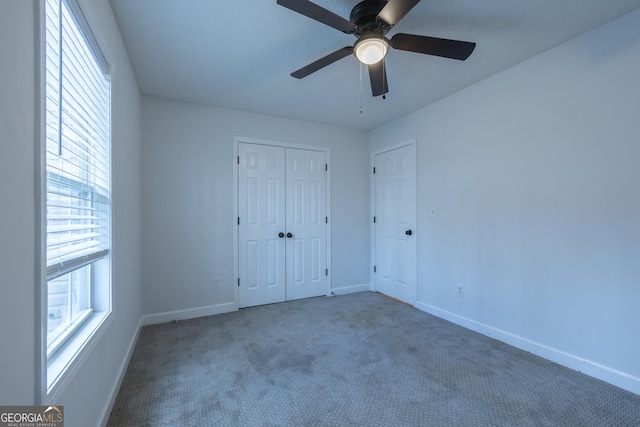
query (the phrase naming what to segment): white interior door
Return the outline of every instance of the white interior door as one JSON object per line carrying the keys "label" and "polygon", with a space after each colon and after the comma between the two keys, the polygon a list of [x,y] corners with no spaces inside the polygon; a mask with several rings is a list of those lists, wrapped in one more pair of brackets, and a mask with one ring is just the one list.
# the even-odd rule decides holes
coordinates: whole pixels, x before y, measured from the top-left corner
{"label": "white interior door", "polygon": [[326,218],[327,213],[326,200],[326,152],[287,148],[286,154],[286,212],[287,234],[286,261],[286,299],[290,300],[318,296],[326,294],[327,243],[326,234],[327,229]]}
{"label": "white interior door", "polygon": [[409,145],[374,155],[374,210],[375,222],[374,226],[375,242],[375,287],[377,291],[413,305],[416,298],[417,250],[415,231],[416,213],[415,145]]}
{"label": "white interior door", "polygon": [[238,143],[238,248],[239,308],[303,298],[325,295],[327,291],[327,189],[326,152],[248,143]]}
{"label": "white interior door", "polygon": [[281,147],[241,143],[238,147],[239,160],[238,169],[238,206],[239,222],[238,226],[239,306],[245,307],[285,301],[285,248],[286,244],[284,235],[286,231],[285,216],[285,149]]}

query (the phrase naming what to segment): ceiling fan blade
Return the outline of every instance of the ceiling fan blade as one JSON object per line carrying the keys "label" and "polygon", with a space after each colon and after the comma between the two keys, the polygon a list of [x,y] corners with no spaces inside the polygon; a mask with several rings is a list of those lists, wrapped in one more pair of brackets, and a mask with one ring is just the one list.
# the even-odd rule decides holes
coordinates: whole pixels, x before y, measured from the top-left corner
{"label": "ceiling fan blade", "polygon": [[353,33],[356,29],[356,25],[326,9],[323,8],[307,0],[277,0],[277,4],[299,13],[310,18],[346,33]]}
{"label": "ceiling fan blade", "polygon": [[378,96],[386,94],[388,91],[388,85],[386,71],[386,67],[383,59],[377,63],[369,65],[368,66],[373,96]]}
{"label": "ceiling fan blade", "polygon": [[389,0],[386,4],[382,10],[378,15],[378,18],[382,19],[386,23],[392,25],[396,25],[417,3],[421,0]]}
{"label": "ceiling fan blade", "polygon": [[398,33],[391,38],[390,45],[396,49],[443,57],[452,59],[465,60],[469,57],[475,48],[476,44],[471,42],[453,40],[424,36]]}
{"label": "ceiling fan blade", "polygon": [[291,76],[295,78],[301,79],[331,64],[351,54],[354,48],[350,46],[348,47],[344,47],[292,73],[291,72]]}

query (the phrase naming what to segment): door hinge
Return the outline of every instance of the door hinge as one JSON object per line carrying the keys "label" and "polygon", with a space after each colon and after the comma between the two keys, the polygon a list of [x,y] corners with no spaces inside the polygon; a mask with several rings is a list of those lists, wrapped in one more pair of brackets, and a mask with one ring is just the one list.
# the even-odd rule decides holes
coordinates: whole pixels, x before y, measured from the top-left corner
{"label": "door hinge", "polygon": [[325,171],[328,171],[328,164],[325,164]]}
{"label": "door hinge", "polygon": [[329,224],[328,223],[328,216],[326,216],[325,219],[325,223]]}
{"label": "door hinge", "polygon": [[325,271],[325,275],[328,276],[328,267]]}
{"label": "door hinge", "polygon": [[240,164],[240,156],[237,156],[237,164]]}
{"label": "door hinge", "polygon": [[373,266],[373,272],[376,273],[376,266]]}
{"label": "door hinge", "polygon": [[240,219],[241,218],[237,217],[237,224],[240,225]]}
{"label": "door hinge", "polygon": [[237,282],[237,286],[240,287],[240,278],[238,278]]}
{"label": "door hinge", "polygon": [[373,219],[373,223],[376,223],[376,218],[374,215]]}
{"label": "door hinge", "polygon": [[374,166],[373,168],[373,174],[377,173],[376,172],[376,168]]}

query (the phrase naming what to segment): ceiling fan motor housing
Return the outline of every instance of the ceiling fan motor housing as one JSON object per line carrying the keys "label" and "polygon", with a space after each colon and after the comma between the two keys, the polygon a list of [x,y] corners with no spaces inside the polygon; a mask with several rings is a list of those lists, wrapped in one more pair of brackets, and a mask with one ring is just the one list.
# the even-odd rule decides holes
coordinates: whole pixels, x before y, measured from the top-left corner
{"label": "ceiling fan motor housing", "polygon": [[380,21],[377,17],[380,12],[386,4],[387,0],[364,0],[356,5],[352,10],[350,16],[350,21],[357,26],[357,29],[355,35],[359,36],[363,34],[373,32],[385,35],[392,26]]}

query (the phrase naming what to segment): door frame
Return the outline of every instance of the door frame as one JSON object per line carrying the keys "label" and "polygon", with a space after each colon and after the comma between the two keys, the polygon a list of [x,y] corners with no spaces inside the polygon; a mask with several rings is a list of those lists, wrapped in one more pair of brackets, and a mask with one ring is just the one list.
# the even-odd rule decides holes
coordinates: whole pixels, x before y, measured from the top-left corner
{"label": "door frame", "polygon": [[328,276],[327,274],[326,296],[330,296],[332,285],[331,238],[331,227],[332,223],[331,208],[331,165],[330,148],[326,147],[308,145],[284,142],[280,141],[233,136],[233,155],[232,159],[233,167],[233,233],[234,275],[234,306],[237,311],[239,308],[239,290],[237,285],[239,278],[239,230],[237,219],[239,214],[238,201],[239,178],[238,173],[238,163],[239,143],[245,143],[307,150],[325,152],[327,165],[329,165],[326,176],[326,204],[328,221],[326,230],[327,262]]}
{"label": "door frame", "polygon": [[[415,239],[419,237],[417,210],[417,201],[418,187],[417,176],[418,172],[417,165],[417,142],[415,137],[407,140],[372,151],[370,157],[370,243],[370,290],[376,292],[376,277],[374,271],[376,257],[375,232],[375,225],[373,219],[375,215],[375,177],[373,171],[375,163],[375,157],[380,154],[408,146],[412,149],[413,158],[416,159],[415,176],[414,176],[416,192],[415,197],[416,202],[415,211],[416,224],[414,225],[415,235]],[[411,273],[414,277],[415,288],[411,299],[408,303],[414,306],[418,300],[418,285],[417,281],[418,259],[418,245],[416,240],[416,258],[415,271]]]}

